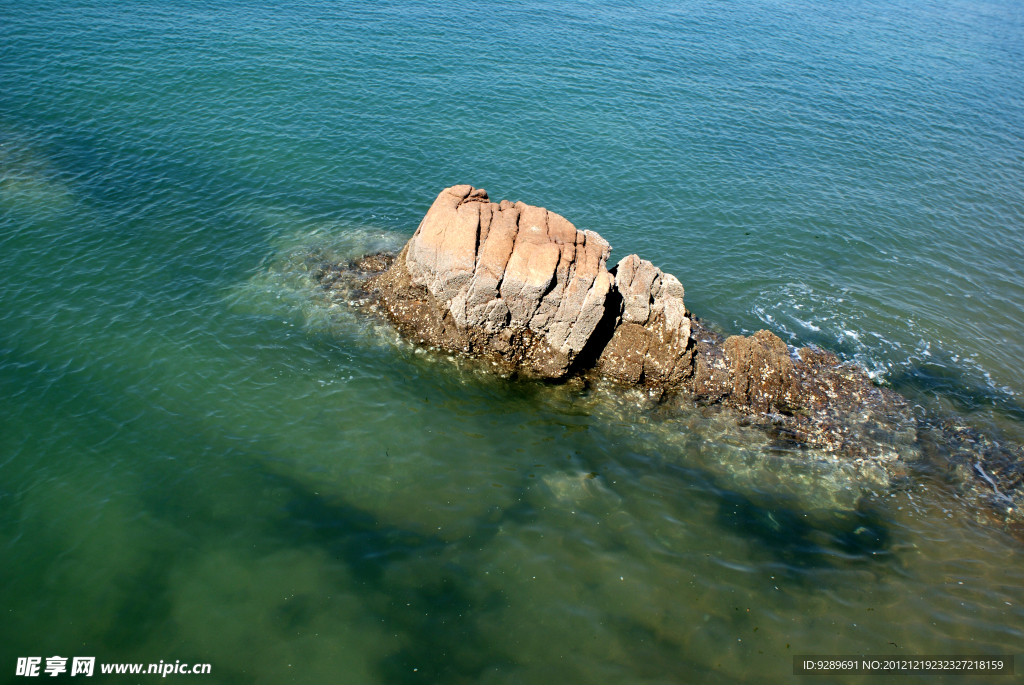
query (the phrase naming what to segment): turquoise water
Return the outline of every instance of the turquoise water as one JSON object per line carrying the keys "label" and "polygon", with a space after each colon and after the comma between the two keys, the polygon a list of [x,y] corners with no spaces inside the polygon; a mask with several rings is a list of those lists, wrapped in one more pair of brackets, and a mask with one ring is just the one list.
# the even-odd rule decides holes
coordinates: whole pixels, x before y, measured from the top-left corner
{"label": "turquoise water", "polygon": [[19,656],[95,656],[99,662],[203,661],[213,666],[203,683],[545,683],[792,682],[791,653],[1024,653],[1024,550],[1019,539],[983,522],[931,464],[916,465],[911,485],[892,492],[846,482],[816,454],[777,459],[764,436],[711,411],[653,405],[639,394],[509,381],[402,344],[388,328],[317,296],[303,265],[310,253],[343,256],[402,245],[442,186],[469,182],[499,197],[544,205],[610,240],[614,260],[634,251],[681,278],[690,309],[731,333],[769,328],[794,345],[815,343],[861,363],[934,416],[952,412],[1001,439],[1024,440],[1024,10],[1014,2],[538,4],[325,3],[0,2],[0,675],[6,683]]}

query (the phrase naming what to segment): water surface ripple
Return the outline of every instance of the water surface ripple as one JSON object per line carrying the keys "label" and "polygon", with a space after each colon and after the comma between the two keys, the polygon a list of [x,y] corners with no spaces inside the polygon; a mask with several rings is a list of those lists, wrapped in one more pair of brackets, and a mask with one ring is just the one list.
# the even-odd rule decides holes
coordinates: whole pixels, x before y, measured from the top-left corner
{"label": "water surface ripple", "polygon": [[1004,532],[978,523],[940,471],[922,466],[901,490],[854,488],[819,454],[797,464],[759,433],[712,411],[653,406],[640,395],[518,382],[403,345],[389,329],[317,296],[305,271],[309,254],[351,255],[403,244],[440,188],[462,182],[551,209],[610,240],[617,258],[635,251],[682,280],[690,309],[732,334],[769,328],[794,345],[814,343],[858,361],[933,415],[956,414],[1000,439],[1024,441],[1024,100],[1024,9],[1012,1],[772,2],[434,4],[426,2],[148,2],[0,0],[0,681],[11,679],[17,656],[96,656],[100,662],[209,662],[208,682],[495,683],[790,682],[792,653],[1024,653],[1024,546]]}

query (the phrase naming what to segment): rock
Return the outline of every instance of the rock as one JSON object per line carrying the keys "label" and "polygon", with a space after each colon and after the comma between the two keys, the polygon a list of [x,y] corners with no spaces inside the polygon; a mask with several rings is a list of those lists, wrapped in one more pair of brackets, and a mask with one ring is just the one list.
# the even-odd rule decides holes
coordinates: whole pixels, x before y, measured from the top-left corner
{"label": "rock", "polygon": [[379,252],[360,257],[359,259],[353,261],[352,266],[357,270],[372,273],[382,272],[388,269],[394,263],[395,256]]}
{"label": "rock", "polygon": [[764,412],[797,407],[799,403],[795,394],[794,367],[787,345],[770,331],[762,330],[750,337],[732,336],[725,341],[723,350],[728,363],[731,387],[730,401],[758,412]]}
{"label": "rock", "polygon": [[485,191],[463,184],[442,190],[406,247],[386,276],[375,279],[371,286],[387,304],[386,310],[401,328],[415,328],[422,341],[485,356],[495,355],[515,368],[544,377],[561,379],[590,340],[604,317],[614,278],[605,265],[611,248],[596,232],[577,230],[566,218],[545,209],[520,202],[491,203]]}
{"label": "rock", "polygon": [[712,404],[720,401],[731,393],[732,387],[728,363],[722,345],[722,338],[694,321],[693,329],[694,351],[694,370],[691,388],[695,398],[700,404]]}
{"label": "rock", "polygon": [[[508,369],[557,380],[574,373],[591,373],[623,384],[691,394],[701,404],[723,403],[750,414],[773,414],[772,425],[795,441],[816,441],[819,434],[828,436],[817,443],[830,447],[844,443],[839,431],[822,428],[836,418],[841,396],[886,407],[896,405],[853,367],[843,367],[834,356],[804,347],[795,358],[782,340],[768,331],[724,339],[690,316],[684,304],[684,287],[675,277],[631,253],[610,270],[606,266],[611,247],[596,232],[579,230],[563,217],[544,208],[511,201],[492,202],[484,190],[458,184],[441,191],[404,249],[392,262],[378,254],[353,263],[364,272],[380,272],[369,277],[365,287],[403,334],[415,342],[501,362]],[[886,425],[898,425],[904,413],[900,409]]]}
{"label": "rock", "polygon": [[652,338],[651,333],[644,327],[635,323],[623,323],[616,328],[615,332],[598,361],[598,371],[603,375],[628,385],[640,384],[644,377],[644,366]]}
{"label": "rock", "polygon": [[[635,254],[626,256],[610,271],[606,265],[611,246],[595,232],[579,230],[563,217],[544,208],[511,201],[492,202],[484,190],[458,184],[441,191],[404,249],[391,263],[383,255],[372,255],[353,263],[364,272],[375,272],[364,286],[402,333],[417,343],[490,359],[509,369],[545,378],[560,379],[574,373],[590,373],[627,385],[640,385],[661,391],[689,393],[701,404],[724,403],[749,414],[771,414],[773,430],[791,440],[814,443],[830,449],[846,443],[843,432],[831,427],[843,409],[856,410],[840,397],[882,408],[899,405],[854,368],[840,365],[834,356],[804,347],[795,358],[782,340],[768,331],[724,339],[690,316],[684,304],[684,288],[678,280]],[[885,414],[885,430],[896,431],[906,413],[901,409]]]}
{"label": "rock", "polygon": [[[627,255],[610,271],[606,265],[611,247],[595,232],[578,230],[561,215],[520,202],[491,202],[485,190],[457,184],[440,192],[410,241],[386,271],[370,278],[367,286],[384,304],[383,310],[407,336],[420,343],[502,361],[507,367],[554,380],[593,367],[597,374],[624,384],[691,392],[701,402],[725,402],[759,413],[797,407],[799,389],[787,346],[773,334],[763,330],[749,338],[734,336],[725,341],[693,321],[684,306],[684,287],[675,277],[636,255]],[[358,261],[363,269],[382,265],[378,257]]]}
{"label": "rock", "polygon": [[664,273],[650,262],[629,254],[615,266],[615,290],[621,302],[620,321],[611,339],[599,358],[597,368],[600,373],[627,384],[643,383],[660,388],[679,387],[691,371],[691,354],[689,347],[691,324],[683,302],[684,288],[673,275]]}
{"label": "rock", "polygon": [[468,284],[474,273],[481,203],[486,201],[486,195],[474,194],[474,189],[466,184],[448,188],[441,192],[428,211],[407,247],[405,265],[414,283],[425,286],[431,294],[447,307],[459,292]]}

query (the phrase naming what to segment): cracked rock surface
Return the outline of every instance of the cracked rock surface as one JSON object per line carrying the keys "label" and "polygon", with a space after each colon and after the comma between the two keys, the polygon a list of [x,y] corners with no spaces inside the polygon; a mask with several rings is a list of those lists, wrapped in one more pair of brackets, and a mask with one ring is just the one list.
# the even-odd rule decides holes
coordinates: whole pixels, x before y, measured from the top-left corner
{"label": "cracked rock surface", "polygon": [[684,288],[677,278],[636,255],[627,255],[609,270],[610,245],[594,231],[581,231],[563,217],[544,208],[511,201],[491,202],[485,190],[457,184],[440,192],[414,234],[392,264],[381,261],[381,273],[369,279],[365,288],[381,302],[383,311],[411,340],[447,350],[491,359],[524,374],[555,380],[589,372],[624,384],[691,393],[702,403],[722,402],[757,413],[788,412],[803,408],[805,394],[819,404],[820,394],[805,393],[805,379],[812,369],[805,359],[816,359],[813,369],[821,374],[821,360],[810,350],[794,356],[784,342],[768,330],[749,337],[733,336],[725,340],[705,328],[685,309]]}
{"label": "cracked rock surface", "polygon": [[567,219],[543,208],[506,201],[492,203],[484,190],[459,184],[441,191],[387,277],[374,283],[387,305],[387,311],[396,322],[419,328],[425,334],[424,342],[473,354],[496,355],[509,364],[542,377],[562,378],[590,340],[605,314],[606,303],[615,279],[606,266],[611,247],[595,232],[577,230]]}

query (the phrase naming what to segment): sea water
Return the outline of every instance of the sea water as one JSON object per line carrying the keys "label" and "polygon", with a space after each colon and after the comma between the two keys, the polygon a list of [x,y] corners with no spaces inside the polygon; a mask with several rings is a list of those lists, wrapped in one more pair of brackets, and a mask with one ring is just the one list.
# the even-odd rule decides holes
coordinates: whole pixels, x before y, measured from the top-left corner
{"label": "sea water", "polygon": [[612,262],[634,251],[681,279],[688,308],[728,335],[768,328],[793,345],[817,344],[859,364],[913,401],[920,416],[953,417],[1001,440],[1024,441],[1024,100],[1024,9],[1011,1],[564,3],[62,1],[0,2],[0,682],[14,681],[17,657],[95,656],[98,663],[210,663],[209,683],[577,683],[792,682],[792,654],[1011,654],[1024,652],[1024,545],[978,513],[937,465],[919,462],[899,488],[852,480],[824,455],[784,449],[715,409],[659,403],[639,392],[505,379],[476,364],[407,345],[387,326],[319,293],[307,270],[309,255],[349,256],[403,245],[441,188],[461,182],[556,211],[614,245]]}

